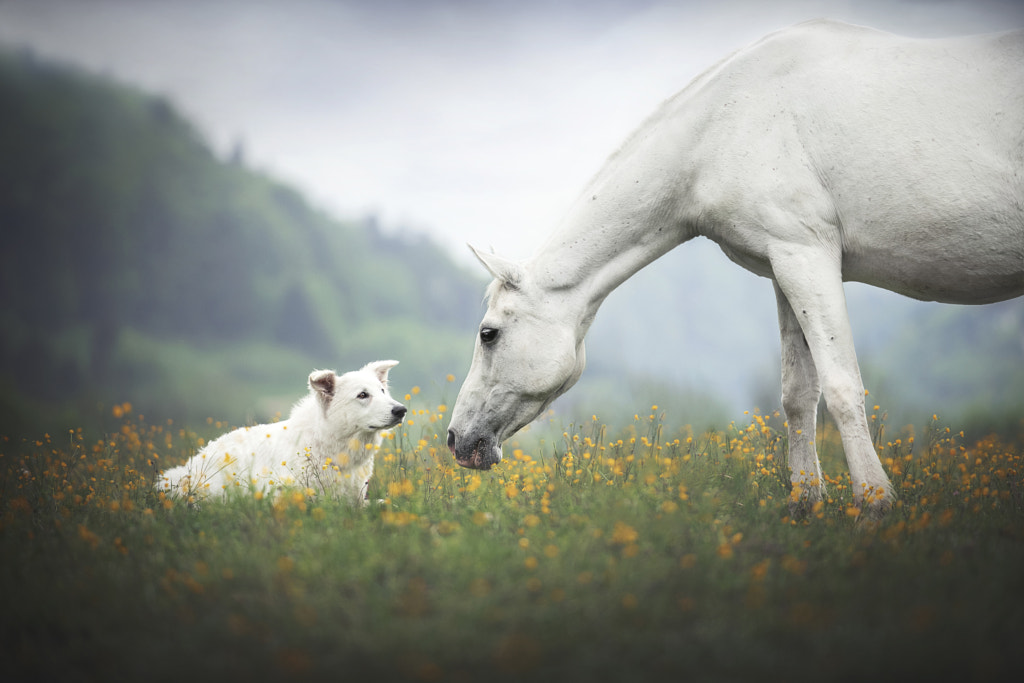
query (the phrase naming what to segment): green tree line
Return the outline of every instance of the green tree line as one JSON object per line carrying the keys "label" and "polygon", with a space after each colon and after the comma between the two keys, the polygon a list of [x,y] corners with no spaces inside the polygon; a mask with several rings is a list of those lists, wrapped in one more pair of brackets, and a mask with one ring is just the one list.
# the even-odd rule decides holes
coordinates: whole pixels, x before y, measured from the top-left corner
{"label": "green tree line", "polygon": [[[262,344],[259,367],[280,348],[281,356],[339,368],[373,359],[366,354],[404,353],[410,371],[439,373],[465,364],[478,312],[482,280],[456,266],[441,248],[423,236],[383,233],[372,221],[341,223],[310,206],[297,191],[233,160],[219,159],[196,128],[165,99],[23,53],[0,53],[0,224],[4,238],[0,266],[0,385],[10,414],[26,401],[128,400],[161,379],[145,361],[157,359],[165,375],[174,371],[174,347],[211,351]],[[303,374],[292,381],[302,391]]]}

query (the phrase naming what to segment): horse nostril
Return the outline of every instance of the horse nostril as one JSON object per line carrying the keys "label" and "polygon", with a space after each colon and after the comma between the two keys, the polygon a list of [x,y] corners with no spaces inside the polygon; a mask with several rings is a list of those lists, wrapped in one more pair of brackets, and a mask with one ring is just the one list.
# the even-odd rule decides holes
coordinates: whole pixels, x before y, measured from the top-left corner
{"label": "horse nostril", "polygon": [[450,429],[448,430],[447,445],[449,450],[454,452],[455,445],[456,441],[456,437],[454,432]]}
{"label": "horse nostril", "polygon": [[397,418],[402,418],[406,415],[407,411],[407,407],[399,405],[392,408],[392,414]]}

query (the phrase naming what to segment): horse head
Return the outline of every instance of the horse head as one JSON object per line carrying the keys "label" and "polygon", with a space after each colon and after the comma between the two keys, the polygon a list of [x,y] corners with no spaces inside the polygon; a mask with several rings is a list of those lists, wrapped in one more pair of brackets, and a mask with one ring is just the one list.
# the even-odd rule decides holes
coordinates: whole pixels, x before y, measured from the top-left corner
{"label": "horse head", "polygon": [[523,266],[471,247],[475,255],[495,278],[488,289],[488,307],[478,331],[471,367],[456,399],[448,433],[448,446],[460,466],[476,469],[489,469],[502,459],[501,446],[503,441],[536,418],[559,396],[576,383],[585,365],[584,345],[577,326],[566,314],[565,306],[558,295],[537,285]]}

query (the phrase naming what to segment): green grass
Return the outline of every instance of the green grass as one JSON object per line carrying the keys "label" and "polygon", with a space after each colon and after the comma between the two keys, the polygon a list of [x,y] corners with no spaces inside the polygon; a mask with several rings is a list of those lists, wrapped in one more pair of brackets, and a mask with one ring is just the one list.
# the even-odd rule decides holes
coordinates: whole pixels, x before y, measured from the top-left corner
{"label": "green grass", "polygon": [[506,460],[489,473],[456,469],[443,446],[446,409],[415,395],[408,423],[379,450],[371,495],[387,502],[358,510],[296,492],[273,501],[246,496],[194,509],[151,492],[154,472],[188,458],[200,439],[190,431],[124,414],[120,431],[92,444],[75,431],[22,444],[5,443],[0,461],[0,676],[5,680],[340,680],[360,675],[386,680],[885,680],[931,676],[1003,679],[1013,675],[1024,639],[1024,500],[1020,447],[991,439],[967,445],[935,419],[916,445],[906,433],[890,443],[879,429],[878,444],[900,498],[892,513],[878,524],[861,520],[852,507],[838,440],[828,427],[819,439],[830,499],[800,519],[790,518],[783,429],[779,418],[756,415],[717,433],[693,434],[670,416],[642,412],[624,432],[611,435],[598,420],[579,426],[534,426],[506,448]]}

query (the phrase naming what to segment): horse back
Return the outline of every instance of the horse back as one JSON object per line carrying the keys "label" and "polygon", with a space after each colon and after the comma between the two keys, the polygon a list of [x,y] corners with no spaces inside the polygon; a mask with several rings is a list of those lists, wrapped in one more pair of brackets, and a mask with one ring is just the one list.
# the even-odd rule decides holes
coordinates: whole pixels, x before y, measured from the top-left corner
{"label": "horse back", "polygon": [[[964,302],[997,300],[1024,293],[1024,31],[946,39],[913,39],[828,21],[815,21],[774,33],[712,68],[666,106],[660,121],[677,136],[688,136],[690,178],[698,178],[696,202],[704,215],[720,219],[704,233],[747,262],[766,264],[766,246],[779,241],[815,240],[834,245],[843,258],[843,278],[867,282],[923,299]],[[753,238],[754,227],[767,233]]]}

